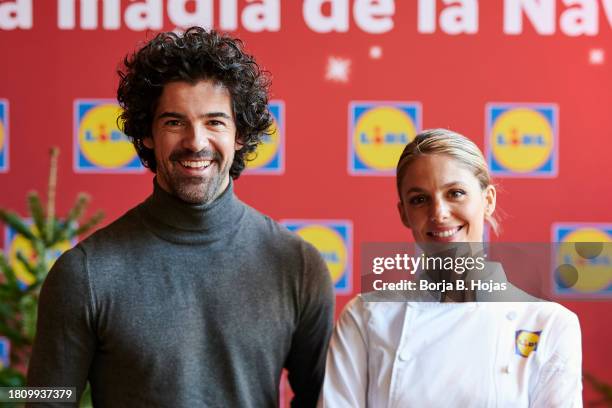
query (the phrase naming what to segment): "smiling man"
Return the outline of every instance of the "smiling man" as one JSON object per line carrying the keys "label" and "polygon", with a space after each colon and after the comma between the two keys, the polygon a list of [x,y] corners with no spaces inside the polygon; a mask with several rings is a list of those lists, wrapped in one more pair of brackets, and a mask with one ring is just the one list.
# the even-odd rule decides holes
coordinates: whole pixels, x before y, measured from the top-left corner
{"label": "smiling man", "polygon": [[293,406],[314,406],[320,390],[326,350],[333,319],[333,290],[325,264],[315,248],[240,201],[233,192],[233,182],[245,168],[245,161],[273,123],[267,108],[268,80],[238,40],[193,27],[182,34],[162,33],[124,61],[117,97],[124,110],[120,120],[144,164],[156,174],[152,196],[63,255],[54,265],[41,291],[37,332],[28,374],[29,386],[76,387],[79,396],[89,380],[95,407],[270,407],[278,405],[279,380],[284,367],[295,395]]}

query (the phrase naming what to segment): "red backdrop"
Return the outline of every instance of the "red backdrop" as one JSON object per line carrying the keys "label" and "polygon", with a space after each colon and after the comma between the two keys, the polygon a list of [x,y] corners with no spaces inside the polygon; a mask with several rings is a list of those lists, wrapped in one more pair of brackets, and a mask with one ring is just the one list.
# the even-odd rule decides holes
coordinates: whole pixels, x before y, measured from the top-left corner
{"label": "red backdrop", "polygon": [[[88,5],[78,1],[0,0],[0,99],[6,100],[4,152],[10,164],[0,176],[0,206],[26,214],[25,196],[30,189],[45,190],[50,146],[60,146],[58,213],[65,213],[79,190],[93,195],[91,210],[104,209],[107,224],[144,199],[151,192],[151,173],[126,174],[76,173],[73,167],[73,106],[76,99],[114,99],[117,82],[116,69],[123,56],[152,35],[157,28],[150,13],[159,6],[164,30],[174,30],[183,2],[185,15],[201,13],[216,28],[228,28],[231,6],[236,2],[237,16],[236,28],[229,31],[245,41],[247,48],[273,76],[272,98],[284,103],[284,173],[271,175],[246,174],[236,182],[239,198],[275,219],[342,220],[352,222],[352,264],[357,266],[361,242],[412,240],[397,217],[393,176],[354,175],[349,169],[349,103],[356,101],[417,101],[421,109],[421,128],[447,127],[469,136],[484,150],[486,136],[486,105],[492,103],[543,103],[557,108],[555,171],[542,175],[525,174],[495,178],[499,188],[498,205],[503,212],[501,241],[551,241],[554,223],[594,223],[606,230],[612,201],[610,158],[612,119],[611,31],[612,5],[606,0],[585,1],[590,8],[568,7],[561,1],[456,1],[380,1],[202,1],[154,0],[134,2],[123,0],[98,2],[99,16],[91,30],[80,19]],[[562,302],[579,315],[583,337],[584,370],[612,383],[610,348],[612,333],[606,317],[612,312],[610,301]],[[352,268],[352,292],[337,297],[337,311],[358,291],[358,269]],[[59,28],[59,11],[65,14],[61,24],[68,24],[70,4],[76,2],[74,28]],[[103,4],[118,17],[119,29],[112,29],[112,17],[103,22]],[[135,30],[139,15],[152,30]],[[139,4],[149,7],[132,16]],[[333,31],[320,32],[327,21]],[[433,20],[427,10],[437,5]],[[334,60],[339,71],[328,72]],[[588,400],[594,395],[587,388],[585,395]],[[213,4],[212,14],[203,6]],[[312,15],[321,14],[316,24]]]}

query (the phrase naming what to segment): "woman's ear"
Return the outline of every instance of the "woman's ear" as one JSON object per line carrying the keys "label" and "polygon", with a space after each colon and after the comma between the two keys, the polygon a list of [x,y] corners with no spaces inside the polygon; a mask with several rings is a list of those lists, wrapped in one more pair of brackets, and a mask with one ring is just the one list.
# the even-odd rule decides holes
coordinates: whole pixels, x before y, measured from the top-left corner
{"label": "woman's ear", "polygon": [[485,207],[485,214],[486,218],[491,218],[495,210],[496,204],[496,188],[492,185],[488,185],[484,191]]}

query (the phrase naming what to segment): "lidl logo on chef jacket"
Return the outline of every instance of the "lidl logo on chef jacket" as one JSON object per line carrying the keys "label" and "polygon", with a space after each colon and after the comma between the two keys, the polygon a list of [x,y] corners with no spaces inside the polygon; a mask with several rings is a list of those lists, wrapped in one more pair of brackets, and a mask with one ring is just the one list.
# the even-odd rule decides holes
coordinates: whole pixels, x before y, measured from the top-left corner
{"label": "lidl logo on chef jacket", "polygon": [[144,167],[141,163],[134,147],[125,134],[118,129],[117,122],[121,109],[114,100],[97,99],[95,100],[76,100],[74,104],[74,171],[80,173],[123,173],[144,172]]}
{"label": "lidl logo on chef jacket", "polygon": [[273,123],[270,129],[270,133],[262,136],[262,142],[246,163],[246,174],[284,174],[285,130],[285,110],[284,101],[276,100],[269,103],[268,108],[273,118]]}
{"label": "lidl logo on chef jacket", "polygon": [[515,340],[515,352],[522,357],[528,358],[531,353],[536,351],[540,337],[541,331],[537,331],[517,330]]}
{"label": "lidl logo on chef jacket", "polygon": [[412,141],[421,128],[421,103],[409,102],[351,102],[349,106],[349,173],[355,175],[394,175],[398,160],[406,144]]}
{"label": "lidl logo on chef jacket", "polygon": [[553,242],[558,242],[554,256],[552,273],[553,279],[553,289],[555,294],[572,297],[605,298],[612,298],[612,224],[568,223],[554,223],[553,228]]}
{"label": "lidl logo on chef jacket", "polygon": [[557,176],[558,150],[558,110],[555,104],[507,104],[491,103],[486,106],[486,133],[485,140],[487,160],[492,173],[499,176],[518,177],[553,177]]}
{"label": "lidl logo on chef jacket", "polygon": [[351,276],[352,272],[352,222],[344,220],[283,220],[282,224],[315,247],[319,251],[329,270],[336,294],[347,294],[351,292],[352,288]]}
{"label": "lidl logo on chef jacket", "polygon": [[9,128],[8,121],[9,123],[8,113],[8,101],[0,99],[0,173],[8,171],[9,161],[8,151],[9,139]]}

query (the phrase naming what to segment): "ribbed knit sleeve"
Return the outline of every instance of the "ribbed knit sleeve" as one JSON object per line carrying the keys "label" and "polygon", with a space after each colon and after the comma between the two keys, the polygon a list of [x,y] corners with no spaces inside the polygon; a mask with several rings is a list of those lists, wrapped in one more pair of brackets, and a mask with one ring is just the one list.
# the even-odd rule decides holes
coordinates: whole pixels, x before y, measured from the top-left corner
{"label": "ribbed knit sleeve", "polygon": [[[77,401],[85,387],[89,369],[95,350],[95,337],[93,329],[93,311],[91,299],[91,290],[87,272],[85,255],[79,246],[62,255],[53,266],[41,290],[38,312],[37,329],[31,359],[29,365],[27,382],[28,386],[49,387],[77,387]],[[56,406],[50,403],[45,404],[37,403],[35,407]],[[67,404],[57,404],[64,408]]]}
{"label": "ribbed knit sleeve", "polygon": [[291,407],[315,407],[323,381],[327,349],[333,326],[334,292],[329,272],[318,251],[310,244],[303,242],[302,258],[303,266],[302,283],[300,287],[300,299],[299,320],[297,328],[293,336],[291,350],[287,360],[286,367],[289,373],[288,378],[295,396],[291,403]]}

